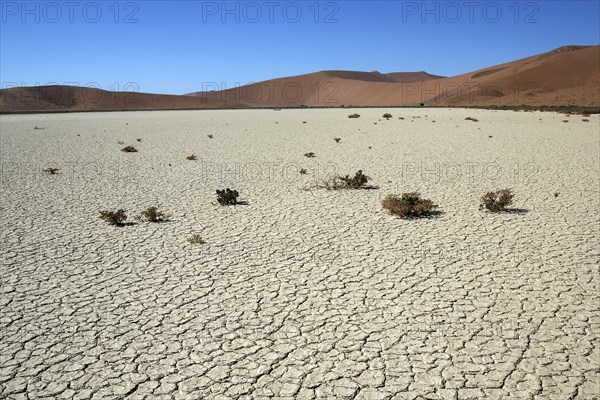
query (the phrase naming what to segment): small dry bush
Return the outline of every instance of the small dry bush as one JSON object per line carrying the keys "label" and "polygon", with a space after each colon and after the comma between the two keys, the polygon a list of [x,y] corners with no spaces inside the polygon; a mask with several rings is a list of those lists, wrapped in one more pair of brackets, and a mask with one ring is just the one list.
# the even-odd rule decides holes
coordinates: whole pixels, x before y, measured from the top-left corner
{"label": "small dry bush", "polygon": [[214,136],[212,134],[208,134],[207,137],[212,139]]}
{"label": "small dry bush", "polygon": [[57,174],[60,169],[58,168],[47,168],[43,170],[42,171],[47,173],[51,175]]}
{"label": "small dry bush", "polygon": [[333,139],[335,140],[334,141],[337,143],[339,143],[341,140],[341,138],[337,137]]}
{"label": "small dry bush", "polygon": [[307,174],[307,170],[303,168],[299,170],[299,172],[302,176],[303,175]]}
{"label": "small dry bush", "polygon": [[123,152],[130,153],[132,153],[137,152],[138,150],[132,146],[127,146],[120,150]]}
{"label": "small dry bush", "polygon": [[323,188],[329,190],[356,189],[361,189],[370,179],[369,177],[363,174],[362,170],[359,170],[353,178],[348,175],[342,177],[338,175],[323,181],[318,185],[316,185],[316,188]]}
{"label": "small dry bush", "polygon": [[492,212],[499,212],[505,210],[507,206],[511,205],[513,200],[514,195],[511,189],[501,189],[503,190],[491,191],[482,196],[481,199],[480,210],[485,209]]}
{"label": "small dry bush", "polygon": [[362,170],[359,170],[352,179],[348,174],[344,177],[339,176],[338,179],[345,184],[346,187],[352,189],[359,189],[365,185],[366,185],[370,178],[368,176],[364,175]]}
{"label": "small dry bush", "polygon": [[193,235],[186,240],[191,244],[204,244],[205,242],[199,234],[195,234]]}
{"label": "small dry bush", "polygon": [[111,211],[100,211],[100,218],[107,222],[111,225],[115,225],[118,226],[123,225],[127,218],[125,211],[126,210],[120,209],[119,210],[115,212]]}
{"label": "small dry bush", "polygon": [[383,118],[386,118],[388,120],[393,117],[392,114],[388,113],[384,113],[386,114],[383,114]]}
{"label": "small dry bush", "polygon": [[356,113],[349,115],[348,118],[360,118],[360,114]]}
{"label": "small dry bush", "polygon": [[186,157],[187,160],[197,160],[197,155],[196,157],[193,153],[192,155]]}
{"label": "small dry bush", "polygon": [[216,190],[218,203],[223,206],[232,205],[236,205],[237,203],[237,199],[239,196],[239,194],[237,190],[232,190],[228,188],[224,189],[226,190]]}
{"label": "small dry bush", "polygon": [[468,118],[465,118],[465,120],[476,122],[478,122],[478,119],[470,117],[466,117]]}
{"label": "small dry bush", "polygon": [[403,218],[418,217],[423,217],[432,214],[438,206],[429,199],[422,199],[419,193],[416,192],[404,193],[400,196],[396,195],[387,195],[382,202],[382,207],[392,214]]}
{"label": "small dry bush", "polygon": [[169,216],[158,210],[154,205],[146,210],[140,213],[140,214],[137,218],[139,221],[152,222],[152,223],[165,222],[169,220]]}
{"label": "small dry bush", "polygon": [[315,153],[313,152],[307,152],[309,153],[305,153],[304,156],[308,158],[312,158],[316,157]]}

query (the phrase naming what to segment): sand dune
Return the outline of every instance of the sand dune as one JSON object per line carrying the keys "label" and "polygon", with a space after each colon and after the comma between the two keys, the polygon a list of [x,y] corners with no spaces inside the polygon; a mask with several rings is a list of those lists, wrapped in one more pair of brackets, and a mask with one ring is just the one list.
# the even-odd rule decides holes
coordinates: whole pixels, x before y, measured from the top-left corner
{"label": "sand dune", "polygon": [[407,106],[423,104],[433,106],[556,105],[600,106],[600,46],[565,46],[546,53],[452,77],[435,76],[423,71],[392,73],[345,71],[325,71],[290,77],[274,79],[221,91],[192,93],[182,96],[103,91],[96,89],[77,88],[65,86],[30,87],[0,90],[1,112],[44,111],[81,111],[106,110],[238,108],[322,106],[329,107],[352,106]]}
{"label": "sand dune", "polygon": [[445,78],[428,74],[424,72],[388,74],[342,71],[330,71],[272,80],[219,92],[195,94],[211,102],[223,102],[232,106],[275,106],[279,107],[304,105],[311,106],[394,106],[426,104],[435,105],[475,106],[480,105],[600,105],[600,94],[597,89],[600,82],[600,46],[565,46],[546,53],[464,74]]}
{"label": "sand dune", "polygon": [[71,111],[106,111],[129,110],[155,110],[188,109],[219,108],[226,107],[225,103],[207,101],[197,98],[186,96],[152,94],[132,92],[115,92],[92,88],[56,85],[52,86],[23,87],[0,90],[1,112],[40,111],[66,112]]}

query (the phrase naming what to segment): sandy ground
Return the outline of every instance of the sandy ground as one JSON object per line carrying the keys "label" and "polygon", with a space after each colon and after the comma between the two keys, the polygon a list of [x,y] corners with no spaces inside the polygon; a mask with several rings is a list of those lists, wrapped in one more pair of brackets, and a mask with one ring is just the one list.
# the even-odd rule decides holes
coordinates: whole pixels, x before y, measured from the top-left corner
{"label": "sandy ground", "polygon": [[[194,111],[1,116],[1,179],[0,398],[13,399],[40,398],[181,399],[345,398],[350,399],[598,399],[600,390],[599,237],[599,117],[566,116],[553,113],[444,109]],[[386,194],[417,190],[438,203],[443,214],[431,219],[403,220],[386,214],[379,203]],[[125,208],[132,223],[134,215],[153,204],[171,215],[171,222],[113,227],[98,219],[99,210]],[[362,168],[378,189],[350,191],[301,190],[334,173],[353,173]],[[517,195],[512,213],[489,214],[478,210],[479,197],[488,190],[511,187]],[[248,204],[222,208],[216,204],[215,188],[235,187]],[[185,240],[197,232],[207,243],[195,246]],[[121,153],[125,144],[137,147],[139,153]],[[55,176],[40,171],[47,167],[61,168]],[[386,110],[394,114],[393,120],[379,120]],[[360,119],[346,118],[354,110],[362,115]],[[318,156],[310,159],[302,155],[312,151]],[[184,159],[193,152],[198,161]]]}

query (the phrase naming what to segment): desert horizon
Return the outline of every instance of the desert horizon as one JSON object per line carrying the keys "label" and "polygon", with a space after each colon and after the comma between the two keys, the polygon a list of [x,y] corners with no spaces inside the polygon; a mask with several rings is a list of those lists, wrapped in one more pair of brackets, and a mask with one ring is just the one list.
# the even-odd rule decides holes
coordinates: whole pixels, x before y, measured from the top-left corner
{"label": "desert horizon", "polygon": [[[424,71],[387,73],[333,70],[281,78],[223,89],[221,84],[213,82],[203,84],[203,90],[182,95],[166,95],[127,91],[108,91],[90,87],[56,85],[28,87],[19,86],[0,90],[0,113],[45,112],[63,111],[67,112],[145,110],[266,108],[273,107],[409,107],[413,106],[446,107],[486,107],[527,106],[537,109],[544,107],[585,107],[587,111],[600,110],[600,95],[597,90],[600,83],[600,46],[571,46],[560,47],[548,52],[452,77],[432,75]],[[568,70],[569,78],[559,72]]]}

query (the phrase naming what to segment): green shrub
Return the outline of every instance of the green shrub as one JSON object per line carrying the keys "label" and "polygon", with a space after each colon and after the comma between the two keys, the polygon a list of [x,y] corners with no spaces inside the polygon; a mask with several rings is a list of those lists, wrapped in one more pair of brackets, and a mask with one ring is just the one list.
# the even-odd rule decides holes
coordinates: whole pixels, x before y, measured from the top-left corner
{"label": "green shrub", "polygon": [[438,206],[429,199],[422,199],[419,193],[415,192],[403,193],[402,196],[394,195],[387,195],[382,202],[382,207],[392,214],[403,218],[416,217],[423,217],[432,214]]}
{"label": "green shrub", "polygon": [[506,207],[512,204],[513,199],[514,195],[511,189],[501,189],[503,190],[492,191],[487,193],[483,196],[481,198],[480,210],[485,209],[492,212],[499,212],[505,210]]}
{"label": "green shrub", "polygon": [[237,199],[239,196],[239,194],[237,190],[232,190],[228,188],[224,190],[216,190],[218,203],[223,206],[230,205],[236,205],[237,203]]}
{"label": "green shrub", "polygon": [[354,189],[359,189],[364,187],[364,186],[370,179],[369,177],[363,174],[362,170],[359,170],[353,178],[348,175],[344,176],[344,177],[337,175],[329,179],[325,180],[319,185],[315,186],[318,188],[323,188],[329,190]]}
{"label": "green shrub", "polygon": [[353,189],[358,189],[366,185],[370,178],[363,174],[363,170],[359,170],[352,179],[348,174],[344,177],[339,176],[338,179],[344,183],[348,188]]}

